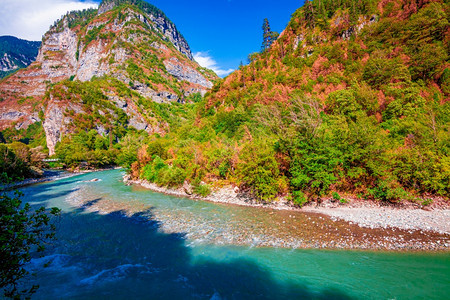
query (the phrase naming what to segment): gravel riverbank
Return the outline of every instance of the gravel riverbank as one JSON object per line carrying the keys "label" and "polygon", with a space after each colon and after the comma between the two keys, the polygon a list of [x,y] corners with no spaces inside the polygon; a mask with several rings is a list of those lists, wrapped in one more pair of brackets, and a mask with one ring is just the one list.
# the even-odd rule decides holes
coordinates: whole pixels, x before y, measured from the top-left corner
{"label": "gravel riverbank", "polygon": [[426,210],[419,208],[407,207],[383,206],[375,202],[365,201],[351,201],[345,204],[328,201],[322,202],[320,205],[314,204],[307,205],[302,208],[293,207],[288,202],[284,201],[274,203],[264,204],[258,203],[252,200],[248,195],[240,194],[237,189],[230,187],[225,187],[212,192],[208,197],[200,197],[188,194],[189,187],[185,186],[177,189],[171,189],[160,187],[153,183],[148,182],[144,180],[132,180],[127,174],[124,178],[124,182],[128,184],[136,184],[153,191],[181,197],[186,197],[208,201],[222,203],[244,206],[261,207],[280,210],[285,210],[309,212],[323,214],[329,216],[334,220],[338,219],[353,223],[365,228],[386,228],[407,230],[428,231],[450,235],[450,210],[447,205],[432,209]]}
{"label": "gravel riverbank", "polygon": [[335,219],[341,219],[346,221],[355,223],[362,227],[371,228],[396,228],[410,230],[432,231],[444,234],[450,234],[450,210],[439,210],[427,211],[420,209],[401,209],[386,207],[348,207],[328,208],[320,207],[316,208],[308,207],[304,211],[315,212],[325,214]]}

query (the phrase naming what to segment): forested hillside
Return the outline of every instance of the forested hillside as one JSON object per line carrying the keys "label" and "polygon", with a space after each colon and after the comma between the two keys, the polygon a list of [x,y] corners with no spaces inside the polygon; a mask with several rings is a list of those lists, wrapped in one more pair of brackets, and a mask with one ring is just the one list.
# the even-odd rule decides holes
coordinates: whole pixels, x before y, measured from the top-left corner
{"label": "forested hillside", "polygon": [[194,109],[185,122],[173,124],[170,133],[164,137],[152,136],[139,151],[138,160],[132,166],[133,175],[164,185],[181,185],[186,180],[195,186],[200,194],[207,193],[211,186],[234,185],[263,201],[274,201],[280,197],[286,197],[298,205],[328,197],[343,201],[347,196],[394,202],[406,200],[428,203],[438,196],[448,200],[450,189],[450,65],[449,60],[450,38],[448,1],[370,0],[359,1],[345,0],[338,1],[318,0],[309,2],[295,12],[289,24],[268,50],[249,55],[249,63],[217,84]]}

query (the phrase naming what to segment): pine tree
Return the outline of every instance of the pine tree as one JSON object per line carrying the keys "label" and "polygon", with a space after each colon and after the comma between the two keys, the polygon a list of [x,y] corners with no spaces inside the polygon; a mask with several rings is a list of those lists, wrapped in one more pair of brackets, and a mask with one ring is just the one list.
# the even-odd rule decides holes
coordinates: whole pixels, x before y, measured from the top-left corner
{"label": "pine tree", "polygon": [[270,25],[268,20],[266,17],[263,22],[263,27],[262,25],[263,33],[263,41],[261,49],[262,52],[270,48],[271,44],[278,38],[279,34],[276,32],[271,31]]}

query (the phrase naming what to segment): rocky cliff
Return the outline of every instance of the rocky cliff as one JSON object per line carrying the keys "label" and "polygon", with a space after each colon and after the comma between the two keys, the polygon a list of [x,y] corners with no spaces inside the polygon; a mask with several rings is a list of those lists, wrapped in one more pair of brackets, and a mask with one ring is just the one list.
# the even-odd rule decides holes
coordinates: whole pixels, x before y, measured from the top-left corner
{"label": "rocky cliff", "polygon": [[11,36],[0,36],[0,79],[11,73],[21,68],[27,67],[29,65],[35,60],[41,43],[19,39],[15,37]]}
{"label": "rocky cliff", "polygon": [[[204,70],[192,59],[192,54],[187,43],[171,21],[159,10],[146,2],[138,0],[104,0],[98,10],[88,10],[69,13],[59,21],[45,34],[36,61],[27,68],[0,82],[0,130],[13,126],[17,129],[26,128],[33,123],[42,121],[50,154],[54,154],[54,146],[60,139],[62,134],[69,134],[79,129],[71,124],[82,115],[106,110],[112,104],[127,115],[127,122],[122,126],[130,126],[150,132],[163,132],[164,125],[155,119],[152,112],[142,107],[142,102],[149,100],[161,103],[176,101],[183,102],[191,95],[197,93],[203,94],[213,86],[212,82],[217,78]],[[87,109],[84,96],[71,89],[76,82],[78,85],[95,86],[97,92],[110,101],[97,107]],[[103,118],[101,126],[92,126],[100,132],[105,133],[112,129],[114,122],[114,113],[111,118]],[[89,83],[96,80],[96,84]]]}

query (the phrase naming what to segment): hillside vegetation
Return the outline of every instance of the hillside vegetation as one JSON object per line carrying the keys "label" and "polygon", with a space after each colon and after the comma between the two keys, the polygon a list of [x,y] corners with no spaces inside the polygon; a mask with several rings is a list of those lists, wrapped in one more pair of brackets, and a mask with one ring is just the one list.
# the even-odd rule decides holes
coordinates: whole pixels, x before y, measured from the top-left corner
{"label": "hillside vegetation", "polygon": [[235,185],[262,201],[273,201],[280,197],[286,197],[298,205],[328,197],[343,201],[347,196],[394,202],[406,200],[428,203],[435,197],[450,197],[450,74],[449,53],[450,47],[449,6],[447,1],[368,0],[360,1],[320,1],[308,2],[294,13],[289,24],[269,49],[249,56],[249,63],[220,82],[196,106],[185,121],[171,128],[171,132],[164,137],[152,136],[141,148],[132,167],[133,175],[164,185],[181,185],[186,180],[202,191],[209,190],[208,186]]}

